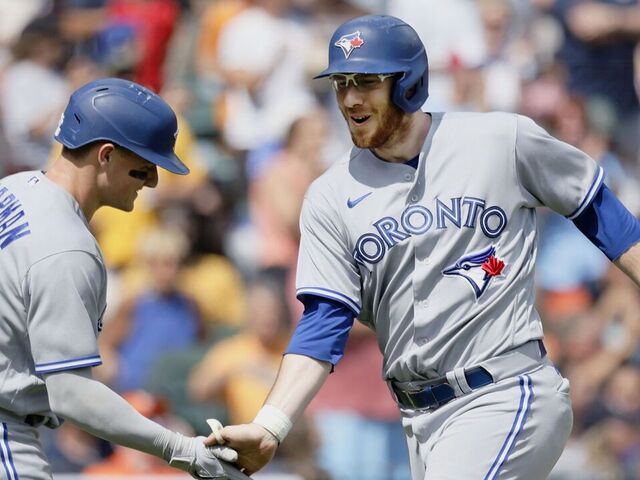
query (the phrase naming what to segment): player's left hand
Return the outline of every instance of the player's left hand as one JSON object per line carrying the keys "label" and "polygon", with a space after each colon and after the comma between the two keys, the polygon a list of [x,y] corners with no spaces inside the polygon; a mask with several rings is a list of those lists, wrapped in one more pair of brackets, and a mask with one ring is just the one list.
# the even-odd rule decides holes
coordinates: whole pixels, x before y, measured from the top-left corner
{"label": "player's left hand", "polygon": [[238,453],[238,459],[236,463],[246,474],[251,475],[265,466],[273,457],[278,446],[276,438],[269,432],[261,426],[254,423],[247,424],[228,426],[219,431],[215,431],[205,440],[205,444],[209,446],[218,445],[224,445],[233,449]]}

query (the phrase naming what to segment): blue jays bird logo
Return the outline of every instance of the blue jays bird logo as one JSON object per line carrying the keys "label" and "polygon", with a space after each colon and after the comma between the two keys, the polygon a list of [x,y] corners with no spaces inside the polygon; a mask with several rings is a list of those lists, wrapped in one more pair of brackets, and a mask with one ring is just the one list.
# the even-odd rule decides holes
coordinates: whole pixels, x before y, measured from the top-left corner
{"label": "blue jays bird logo", "polygon": [[500,275],[505,265],[503,261],[497,258],[495,254],[496,249],[493,245],[481,251],[464,255],[452,265],[442,270],[442,274],[446,276],[459,276],[465,279],[472,287],[477,300],[483,294],[491,279],[496,276]]}
{"label": "blue jays bird logo", "polygon": [[350,34],[343,35],[334,45],[341,48],[344,54],[347,60],[355,48],[360,48],[364,44],[364,40],[362,39],[360,30]]}

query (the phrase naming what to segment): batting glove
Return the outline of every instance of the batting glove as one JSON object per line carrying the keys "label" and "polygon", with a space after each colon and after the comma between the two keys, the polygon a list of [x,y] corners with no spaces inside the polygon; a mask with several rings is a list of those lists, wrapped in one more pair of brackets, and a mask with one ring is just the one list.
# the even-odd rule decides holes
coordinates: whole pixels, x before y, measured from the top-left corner
{"label": "batting glove", "polygon": [[224,468],[220,461],[233,462],[237,461],[237,453],[231,448],[218,446],[212,447],[207,447],[204,443],[205,437],[186,437],[180,434],[176,434],[168,461],[169,465],[189,473],[193,477],[197,479],[224,479],[228,478]]}

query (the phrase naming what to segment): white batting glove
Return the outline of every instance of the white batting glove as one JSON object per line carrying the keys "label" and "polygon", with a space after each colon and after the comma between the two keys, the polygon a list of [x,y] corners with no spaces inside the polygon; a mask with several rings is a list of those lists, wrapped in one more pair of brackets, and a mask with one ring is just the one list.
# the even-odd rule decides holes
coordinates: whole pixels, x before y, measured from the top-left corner
{"label": "white batting glove", "polygon": [[220,460],[228,462],[236,462],[238,455],[232,448],[218,446],[212,447],[208,447],[204,445],[205,437],[186,437],[177,433],[168,460],[169,465],[189,473],[193,477],[197,479],[224,479],[228,478],[227,474]]}
{"label": "white batting glove", "polygon": [[[228,479],[229,480],[250,480],[250,477],[242,472],[235,466],[223,461],[221,464]],[[211,429],[212,434],[215,438],[218,445],[224,445],[226,440],[222,437],[221,432],[224,426],[216,419],[211,418],[206,420]],[[238,456],[235,450],[231,450],[236,454],[236,461]]]}
{"label": "white batting glove", "polygon": [[218,445],[224,445],[225,441],[221,434],[221,430],[223,429],[223,426],[219,420],[212,418],[206,420],[211,430],[211,431],[215,438]]}

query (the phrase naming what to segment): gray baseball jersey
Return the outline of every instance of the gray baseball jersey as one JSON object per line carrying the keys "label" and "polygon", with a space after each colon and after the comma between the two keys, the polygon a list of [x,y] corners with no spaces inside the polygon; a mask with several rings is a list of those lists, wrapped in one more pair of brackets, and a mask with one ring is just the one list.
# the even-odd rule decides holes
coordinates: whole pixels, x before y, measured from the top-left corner
{"label": "gray baseball jersey", "polygon": [[312,185],[306,195],[301,216],[301,241],[297,277],[297,293],[317,295],[337,299],[357,313],[359,320],[375,329],[384,358],[384,377],[401,381],[438,377],[456,368],[474,365],[543,336],[541,321],[534,307],[534,265],[536,257],[536,207],[545,205],[570,218],[577,216],[594,196],[603,179],[603,172],[589,156],[552,137],[527,117],[504,113],[436,113],[416,167],[383,161],[367,150],[353,148],[348,159],[334,165]]}
{"label": "gray baseball jersey", "polygon": [[106,273],[101,253],[78,204],[69,193],[48,179],[41,171],[18,173],[0,180],[0,305],[0,412],[15,416],[38,415],[49,425],[56,425],[59,421],[50,410],[42,374],[63,370],[97,365],[101,363],[96,341],[105,307]]}

